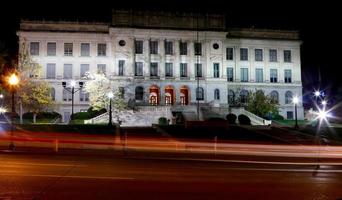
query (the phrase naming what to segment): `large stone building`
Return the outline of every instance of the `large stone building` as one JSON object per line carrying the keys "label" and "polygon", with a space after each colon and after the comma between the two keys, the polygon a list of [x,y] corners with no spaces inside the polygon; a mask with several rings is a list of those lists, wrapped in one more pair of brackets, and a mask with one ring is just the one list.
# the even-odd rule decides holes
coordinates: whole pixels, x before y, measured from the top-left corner
{"label": "large stone building", "polygon": [[[55,110],[62,115],[64,121],[68,121],[71,111],[71,95],[62,88],[62,81],[71,81],[84,82],[84,76],[87,71],[104,73],[112,80],[113,84],[124,90],[125,98],[136,105],[155,105],[181,108],[185,110],[198,103],[202,106],[211,105],[222,107],[234,104],[234,100],[239,96],[243,102],[248,91],[259,89],[278,100],[280,105],[280,114],[287,118],[294,118],[293,96],[302,96],[300,49],[301,42],[297,31],[290,31],[249,29],[234,29],[225,27],[225,16],[221,14],[172,13],[168,12],[113,10],[112,23],[94,23],[38,21],[22,21],[18,33],[21,49],[26,44],[34,60],[43,66],[43,72],[38,78],[49,80],[53,88],[52,93],[53,98],[56,102]],[[75,112],[84,111],[89,107],[89,94],[81,91],[75,94]],[[298,111],[298,118],[303,118],[303,108],[299,104]]]}

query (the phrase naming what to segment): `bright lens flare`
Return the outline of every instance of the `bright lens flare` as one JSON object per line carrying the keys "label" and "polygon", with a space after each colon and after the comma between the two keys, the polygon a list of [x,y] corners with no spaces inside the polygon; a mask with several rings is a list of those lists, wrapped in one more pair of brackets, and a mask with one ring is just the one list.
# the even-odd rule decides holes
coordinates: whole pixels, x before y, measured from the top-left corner
{"label": "bright lens flare", "polygon": [[17,74],[13,74],[9,77],[8,81],[10,85],[17,85],[19,82],[19,80],[17,76],[15,75]]}
{"label": "bright lens flare", "polygon": [[318,113],[318,118],[321,120],[326,120],[328,116],[328,112],[324,110],[320,110]]}
{"label": "bright lens flare", "polygon": [[294,96],[292,100],[294,104],[298,104],[299,100],[299,99],[296,95],[295,98]]}
{"label": "bright lens flare", "polygon": [[317,98],[318,97],[320,96],[320,92],[319,91],[315,91],[314,94]]}
{"label": "bright lens flare", "polygon": [[110,92],[107,94],[108,98],[112,99],[114,96],[115,95],[111,92]]}
{"label": "bright lens flare", "polygon": [[72,80],[70,83],[71,86],[74,87],[76,86],[76,81]]}
{"label": "bright lens flare", "polygon": [[0,113],[6,113],[7,111],[7,109],[3,107],[0,107]]}
{"label": "bright lens flare", "polygon": [[322,102],[323,107],[324,105],[325,107],[327,103],[324,99]]}

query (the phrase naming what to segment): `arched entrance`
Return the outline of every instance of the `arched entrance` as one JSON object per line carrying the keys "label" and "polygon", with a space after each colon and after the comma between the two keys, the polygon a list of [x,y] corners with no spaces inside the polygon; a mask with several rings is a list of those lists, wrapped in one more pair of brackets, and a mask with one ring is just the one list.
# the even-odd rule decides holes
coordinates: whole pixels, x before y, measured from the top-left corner
{"label": "arched entrance", "polygon": [[173,105],[174,103],[175,96],[174,94],[174,90],[172,86],[166,86],[165,89],[165,105]]}
{"label": "arched entrance", "polygon": [[180,101],[181,105],[188,105],[189,103],[189,91],[188,87],[184,86],[183,85],[180,89]]}
{"label": "arched entrance", "polygon": [[159,103],[159,89],[158,87],[154,85],[155,86],[151,86],[149,90],[150,91],[149,100],[149,104],[152,105],[158,105]]}

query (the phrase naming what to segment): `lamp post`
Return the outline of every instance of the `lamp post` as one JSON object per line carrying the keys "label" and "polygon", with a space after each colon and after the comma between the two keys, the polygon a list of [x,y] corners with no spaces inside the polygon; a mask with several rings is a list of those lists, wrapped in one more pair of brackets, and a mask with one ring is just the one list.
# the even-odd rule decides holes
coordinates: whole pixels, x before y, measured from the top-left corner
{"label": "lamp post", "polygon": [[296,95],[292,100],[295,107],[295,127],[293,128],[298,129],[297,114],[297,104],[299,103],[299,99]]}
{"label": "lamp post", "polygon": [[108,126],[111,127],[113,126],[112,121],[112,100],[114,96],[115,95],[111,92],[110,91],[107,95],[107,96],[109,99],[109,121]]}
{"label": "lamp post", "polygon": [[2,94],[0,94],[0,108],[2,108],[3,104],[4,95]]}
{"label": "lamp post", "polygon": [[9,145],[9,149],[11,150],[15,150],[15,146],[13,140],[14,117],[15,111],[15,102],[14,104],[15,96],[15,90],[18,84],[19,84],[19,80],[18,76],[14,73],[8,78],[8,83],[9,83],[12,94],[12,105],[11,122],[11,141]]}
{"label": "lamp post", "polygon": [[72,94],[72,113],[70,119],[71,120],[73,119],[74,109],[74,94],[83,88],[83,82],[79,82],[79,86],[78,88],[74,87],[76,86],[76,81],[72,80],[70,83],[69,87],[71,88],[67,87],[67,83],[66,82],[62,82],[62,85],[65,90]]}

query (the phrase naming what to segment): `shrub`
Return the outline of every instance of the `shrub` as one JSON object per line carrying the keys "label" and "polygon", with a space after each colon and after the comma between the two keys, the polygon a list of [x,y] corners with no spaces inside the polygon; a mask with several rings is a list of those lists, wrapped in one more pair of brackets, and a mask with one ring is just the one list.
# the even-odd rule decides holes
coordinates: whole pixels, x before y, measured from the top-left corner
{"label": "shrub", "polygon": [[236,115],[231,113],[232,114],[228,114],[226,117],[227,120],[229,124],[236,124],[237,115],[236,117]]}
{"label": "shrub", "polygon": [[278,114],[274,115],[273,115],[272,119],[275,120],[284,120],[284,117]]}
{"label": "shrub", "polygon": [[161,125],[167,125],[168,123],[167,118],[163,117],[160,117],[158,120],[158,124]]}
{"label": "shrub", "polygon": [[89,113],[90,117],[91,118],[95,117],[104,113],[107,112],[105,108],[103,108],[99,110],[93,110],[93,109],[91,106],[89,109],[88,107],[87,113]]}
{"label": "shrub", "polygon": [[225,120],[219,117],[212,117],[207,120],[208,121],[223,121]]}
{"label": "shrub", "polygon": [[72,118],[76,120],[77,119],[82,119],[82,120],[86,119],[90,119],[91,117],[90,113],[86,112],[76,112],[78,113],[74,113]]}
{"label": "shrub", "polygon": [[238,120],[241,125],[251,125],[251,121],[250,118],[245,115],[242,114],[238,116]]}
{"label": "shrub", "polygon": [[[36,119],[54,119],[58,117],[62,117],[61,116],[59,113],[55,112],[39,112],[36,117],[38,118]],[[27,119],[31,120],[33,118],[33,114],[32,112],[28,112],[23,114],[23,119]]]}

